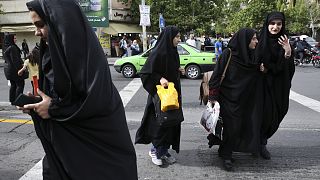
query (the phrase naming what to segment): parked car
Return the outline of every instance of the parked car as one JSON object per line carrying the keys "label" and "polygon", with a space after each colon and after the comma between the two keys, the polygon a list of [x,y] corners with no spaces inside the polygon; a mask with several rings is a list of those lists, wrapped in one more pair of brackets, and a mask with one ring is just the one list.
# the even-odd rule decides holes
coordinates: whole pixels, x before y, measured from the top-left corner
{"label": "parked car", "polygon": [[298,37],[301,39],[299,40],[303,40],[305,38],[307,43],[311,45],[313,47],[319,43],[314,39],[313,38],[306,35],[301,35],[299,36],[291,36],[289,40],[291,45],[292,43],[293,45],[294,40]]}
{"label": "parked car", "polygon": [[[190,79],[197,79],[200,77],[201,73],[213,70],[215,63],[215,54],[211,53],[203,52],[195,48],[184,43],[179,43],[177,47],[178,52],[180,59],[180,64],[185,70],[185,76]],[[138,75],[146,60],[152,50],[152,47],[146,51],[138,55],[123,58],[119,59],[114,63],[114,67],[117,72],[122,74],[125,78],[132,78]]]}

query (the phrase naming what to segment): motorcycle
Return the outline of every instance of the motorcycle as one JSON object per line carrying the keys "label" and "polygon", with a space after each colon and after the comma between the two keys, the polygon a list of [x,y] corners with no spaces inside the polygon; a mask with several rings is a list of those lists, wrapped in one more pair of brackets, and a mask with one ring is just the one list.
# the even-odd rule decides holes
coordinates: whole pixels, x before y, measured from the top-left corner
{"label": "motorcycle", "polygon": [[319,51],[315,49],[311,48],[312,49],[305,49],[304,52],[304,57],[300,63],[300,58],[296,56],[298,56],[297,54],[294,59],[294,63],[297,67],[300,64],[310,64],[312,63],[314,67],[318,67],[320,62],[320,58]]}
{"label": "motorcycle", "polygon": [[313,66],[317,68],[320,68],[320,54],[316,54],[318,55],[314,55],[312,58],[313,62]]}

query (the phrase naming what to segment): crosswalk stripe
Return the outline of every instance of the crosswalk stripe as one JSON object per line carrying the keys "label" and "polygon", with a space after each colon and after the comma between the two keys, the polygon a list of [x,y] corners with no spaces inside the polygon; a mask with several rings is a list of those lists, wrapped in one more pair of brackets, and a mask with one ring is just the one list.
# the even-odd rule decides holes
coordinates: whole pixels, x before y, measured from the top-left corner
{"label": "crosswalk stripe", "polygon": [[[139,89],[140,88],[142,84],[140,78],[135,78],[124,88],[119,92],[120,95],[123,102],[123,103],[124,108],[129,102],[131,99]],[[40,160],[35,166],[30,169],[27,173],[22,176],[19,180],[42,180],[42,160]]]}
{"label": "crosswalk stripe", "polygon": [[123,105],[125,108],[126,106],[134,95],[139,89],[141,87],[142,83],[140,79],[141,78],[136,78],[132,80],[126,87],[122,89],[119,93],[122,99]]}
{"label": "crosswalk stripe", "polygon": [[290,93],[290,99],[299,103],[315,111],[320,112],[320,102],[316,100],[310,98],[297,93],[291,90]]}

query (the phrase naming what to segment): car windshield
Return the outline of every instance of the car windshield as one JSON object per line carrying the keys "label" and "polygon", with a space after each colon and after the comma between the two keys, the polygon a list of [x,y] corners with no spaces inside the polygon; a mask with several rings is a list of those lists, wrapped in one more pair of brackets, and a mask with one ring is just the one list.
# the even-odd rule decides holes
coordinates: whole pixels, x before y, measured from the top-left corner
{"label": "car windshield", "polygon": [[189,47],[190,47],[195,51],[198,53],[202,52],[198,49],[194,47],[187,44],[188,46]]}
{"label": "car windshield", "polygon": [[306,41],[311,42],[316,42],[316,40],[311,37],[306,37]]}

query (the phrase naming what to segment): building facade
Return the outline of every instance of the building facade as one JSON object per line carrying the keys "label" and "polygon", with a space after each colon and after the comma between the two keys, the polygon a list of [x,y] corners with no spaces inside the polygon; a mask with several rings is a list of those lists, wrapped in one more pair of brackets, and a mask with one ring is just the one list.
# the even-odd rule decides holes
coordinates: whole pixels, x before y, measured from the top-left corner
{"label": "building facade", "polygon": [[[130,5],[126,5],[116,0],[108,0],[109,22],[109,27],[93,27],[93,29],[96,33],[105,52],[109,56],[118,56],[120,52],[119,53],[115,52],[118,47],[118,43],[123,35],[127,35],[129,39],[133,40],[139,38],[142,31],[141,27],[139,26],[139,22],[133,22],[131,13],[130,9]],[[1,10],[4,12],[0,16],[0,38],[1,46],[2,48],[3,37],[5,33],[13,33],[17,35],[17,45],[21,47],[22,40],[26,38],[29,48],[33,48],[38,41],[39,43],[39,38],[34,35],[35,28],[32,24],[29,16],[29,12],[25,4],[30,0],[1,0],[0,4],[2,4]],[[89,3],[94,0],[88,0]]]}

